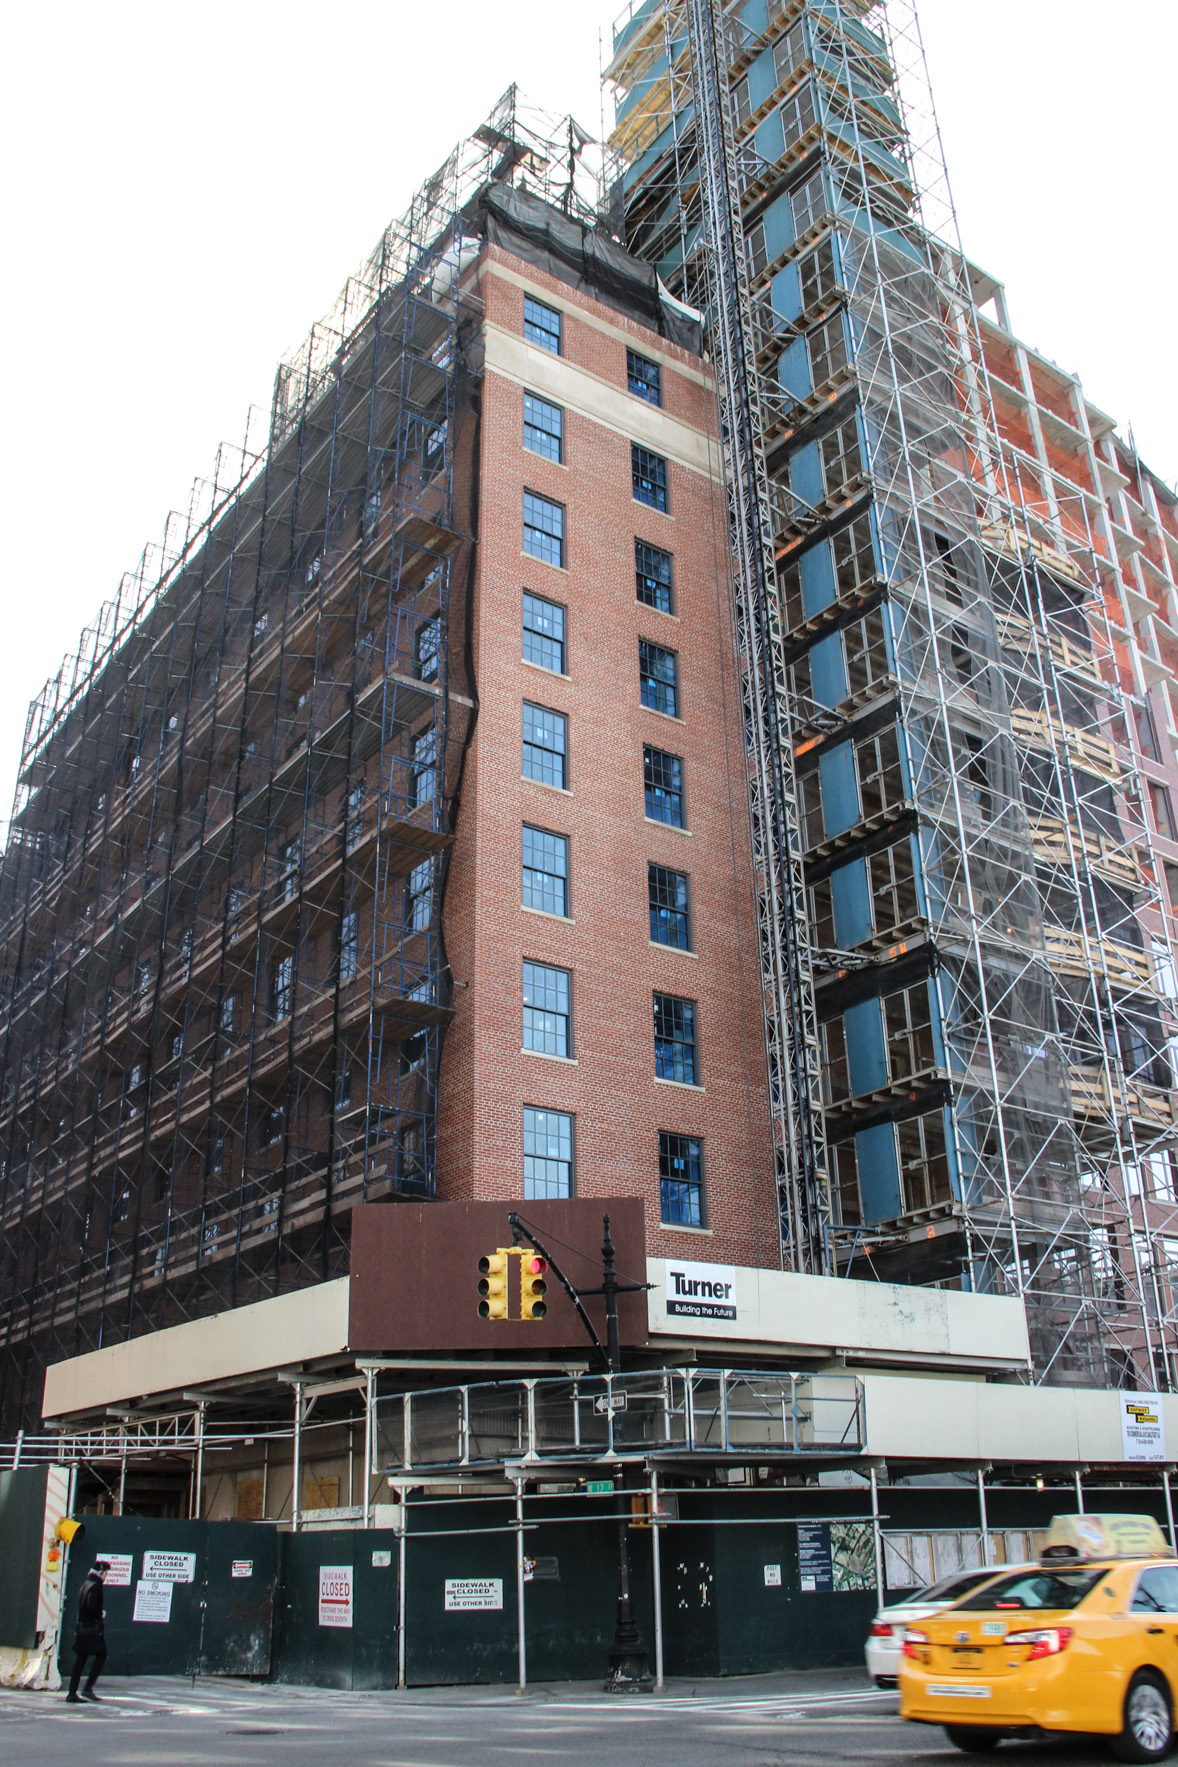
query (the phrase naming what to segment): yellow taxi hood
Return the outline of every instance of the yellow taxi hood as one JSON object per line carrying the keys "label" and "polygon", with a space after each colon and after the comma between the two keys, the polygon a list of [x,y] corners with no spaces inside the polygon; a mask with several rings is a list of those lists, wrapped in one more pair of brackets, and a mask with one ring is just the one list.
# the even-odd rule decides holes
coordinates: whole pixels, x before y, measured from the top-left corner
{"label": "yellow taxi hood", "polygon": [[1157,1521],[1147,1514],[1063,1514],[1053,1518],[1042,1549],[1043,1555],[1054,1554],[1056,1549],[1064,1549],[1081,1559],[1105,1559],[1127,1557],[1170,1556],[1170,1548]]}

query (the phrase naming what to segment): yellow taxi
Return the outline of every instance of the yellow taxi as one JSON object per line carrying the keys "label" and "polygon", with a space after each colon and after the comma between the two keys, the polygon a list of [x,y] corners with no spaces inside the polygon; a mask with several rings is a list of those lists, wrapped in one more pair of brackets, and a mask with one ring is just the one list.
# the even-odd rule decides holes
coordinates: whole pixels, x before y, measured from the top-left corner
{"label": "yellow taxi", "polygon": [[1055,1517],[1038,1562],[1001,1572],[948,1609],[906,1630],[899,1676],[902,1718],[943,1725],[951,1743],[968,1752],[986,1752],[1006,1737],[1046,1731],[1107,1734],[1119,1759],[1136,1762],[1160,1761],[1170,1748],[1178,1683],[1178,1561],[1153,1518],[1126,1514]]}

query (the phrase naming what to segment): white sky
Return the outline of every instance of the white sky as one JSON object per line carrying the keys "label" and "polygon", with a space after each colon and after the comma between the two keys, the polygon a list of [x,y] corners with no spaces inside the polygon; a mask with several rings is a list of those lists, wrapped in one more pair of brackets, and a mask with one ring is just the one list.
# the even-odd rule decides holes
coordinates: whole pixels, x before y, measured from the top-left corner
{"label": "white sky", "polygon": [[[598,41],[619,7],[599,0],[516,0],[507,8],[462,0],[431,6],[405,0],[204,0],[198,9],[153,0],[9,6],[0,42],[9,71],[0,128],[5,175],[0,217],[8,258],[0,298],[7,352],[2,470],[6,543],[0,651],[0,817],[8,815],[28,704],[174,506],[183,506],[222,438],[240,438],[250,403],[268,404],[276,358],[303,335],[414,190],[515,79],[532,102],[599,130]],[[1165,480],[1178,476],[1174,327],[1173,77],[1178,39],[1176,0],[1139,0],[1123,15],[1088,0],[922,0],[921,18],[966,251],[1006,284],[1015,327],[1028,342],[1082,375],[1089,396],[1133,430],[1142,455]]]}

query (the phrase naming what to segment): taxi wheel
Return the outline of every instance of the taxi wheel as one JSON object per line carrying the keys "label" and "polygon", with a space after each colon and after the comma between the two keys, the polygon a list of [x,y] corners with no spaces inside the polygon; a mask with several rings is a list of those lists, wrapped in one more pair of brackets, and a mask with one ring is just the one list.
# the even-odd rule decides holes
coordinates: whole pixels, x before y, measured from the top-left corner
{"label": "taxi wheel", "polygon": [[1151,1762],[1161,1760],[1169,1750],[1172,1727],[1172,1714],[1168,1687],[1161,1676],[1151,1671],[1141,1671],[1133,1678],[1126,1695],[1124,1707],[1124,1729],[1113,1740],[1113,1749],[1120,1760],[1128,1762]]}
{"label": "taxi wheel", "polygon": [[974,1725],[947,1725],[945,1729],[947,1738],[951,1744],[963,1752],[976,1753],[988,1752],[996,1747],[1003,1734],[998,1730]]}

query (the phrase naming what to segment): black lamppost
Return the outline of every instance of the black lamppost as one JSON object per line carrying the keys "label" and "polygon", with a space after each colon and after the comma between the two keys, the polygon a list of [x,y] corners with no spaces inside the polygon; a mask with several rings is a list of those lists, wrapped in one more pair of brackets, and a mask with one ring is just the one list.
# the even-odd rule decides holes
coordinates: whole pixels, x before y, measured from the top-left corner
{"label": "black lamppost", "polygon": [[[645,1292],[649,1284],[619,1283],[608,1214],[603,1216],[602,1281],[600,1288],[576,1290],[550,1255],[514,1212],[507,1217],[516,1240],[526,1238],[546,1261],[570,1297],[611,1375],[622,1372],[618,1297],[620,1293]],[[615,1500],[617,1519],[617,1593],[614,1637],[608,1653],[608,1667],[605,1691],[621,1693],[652,1691],[648,1654],[634,1613],[625,1473],[624,1467],[619,1470],[619,1487]],[[582,1296],[601,1295],[605,1302],[606,1342],[604,1348],[583,1306]],[[620,1428],[614,1413],[614,1439],[616,1443]]]}

